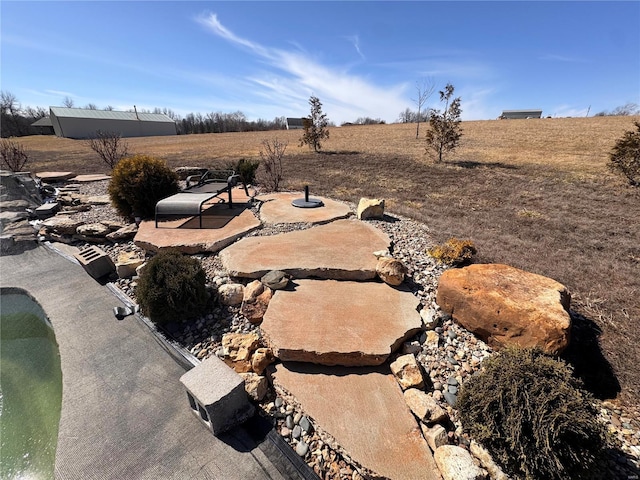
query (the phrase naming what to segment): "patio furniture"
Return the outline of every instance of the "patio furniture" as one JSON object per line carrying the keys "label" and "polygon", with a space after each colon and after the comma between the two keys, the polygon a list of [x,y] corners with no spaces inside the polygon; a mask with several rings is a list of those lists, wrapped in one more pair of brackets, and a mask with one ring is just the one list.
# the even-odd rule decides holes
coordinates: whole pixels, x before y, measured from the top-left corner
{"label": "patio furniture", "polygon": [[[199,216],[199,227],[202,228],[202,220],[203,206],[215,198],[224,203],[225,199],[219,197],[226,192],[228,196],[228,208],[233,209],[232,190],[237,184],[239,177],[233,170],[209,170],[202,175],[193,175],[186,178],[187,186],[183,191],[161,200],[156,204],[155,215],[156,229],[161,218],[176,217]],[[245,191],[248,197],[247,187],[243,183]]]}

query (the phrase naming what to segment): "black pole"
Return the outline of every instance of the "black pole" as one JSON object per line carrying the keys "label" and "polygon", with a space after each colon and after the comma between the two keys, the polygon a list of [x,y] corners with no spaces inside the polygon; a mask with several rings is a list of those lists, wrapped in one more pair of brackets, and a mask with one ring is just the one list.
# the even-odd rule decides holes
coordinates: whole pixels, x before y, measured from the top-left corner
{"label": "black pole", "polygon": [[305,202],[309,202],[309,187],[310,186],[306,185],[304,190],[305,194]]}

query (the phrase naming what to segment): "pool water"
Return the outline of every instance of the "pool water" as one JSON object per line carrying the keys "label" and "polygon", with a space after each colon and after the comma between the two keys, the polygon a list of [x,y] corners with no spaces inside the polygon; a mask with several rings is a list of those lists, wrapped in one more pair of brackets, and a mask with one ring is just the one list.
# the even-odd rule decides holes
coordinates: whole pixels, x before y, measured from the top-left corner
{"label": "pool water", "polygon": [[54,479],[54,468],[62,394],[62,377],[59,352],[53,329],[40,305],[25,292],[17,289],[1,289],[0,294],[0,450],[1,454],[0,479]]}

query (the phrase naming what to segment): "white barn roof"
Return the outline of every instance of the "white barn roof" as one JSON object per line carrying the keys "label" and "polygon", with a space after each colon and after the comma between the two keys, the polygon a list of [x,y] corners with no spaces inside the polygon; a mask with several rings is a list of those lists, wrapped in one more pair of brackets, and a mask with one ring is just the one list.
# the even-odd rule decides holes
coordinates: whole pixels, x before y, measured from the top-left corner
{"label": "white barn roof", "polygon": [[503,110],[499,118],[506,119],[516,119],[537,118],[541,118],[542,114],[542,110],[530,109],[525,110]]}

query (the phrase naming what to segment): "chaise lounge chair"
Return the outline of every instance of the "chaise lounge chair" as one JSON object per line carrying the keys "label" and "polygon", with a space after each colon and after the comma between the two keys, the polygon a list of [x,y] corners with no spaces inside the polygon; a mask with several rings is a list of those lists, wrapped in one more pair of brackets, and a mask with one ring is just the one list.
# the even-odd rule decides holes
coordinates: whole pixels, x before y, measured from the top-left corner
{"label": "chaise lounge chair", "polygon": [[[199,227],[202,228],[202,220],[203,206],[215,198],[224,204],[225,200],[220,196],[226,192],[228,196],[228,207],[233,209],[232,190],[238,183],[239,176],[233,170],[209,170],[202,175],[191,175],[186,180],[186,188],[181,192],[161,200],[156,204],[155,213],[155,224],[158,229],[158,220],[169,217],[176,217],[199,216]],[[248,187],[243,184],[245,191],[248,197]]]}

